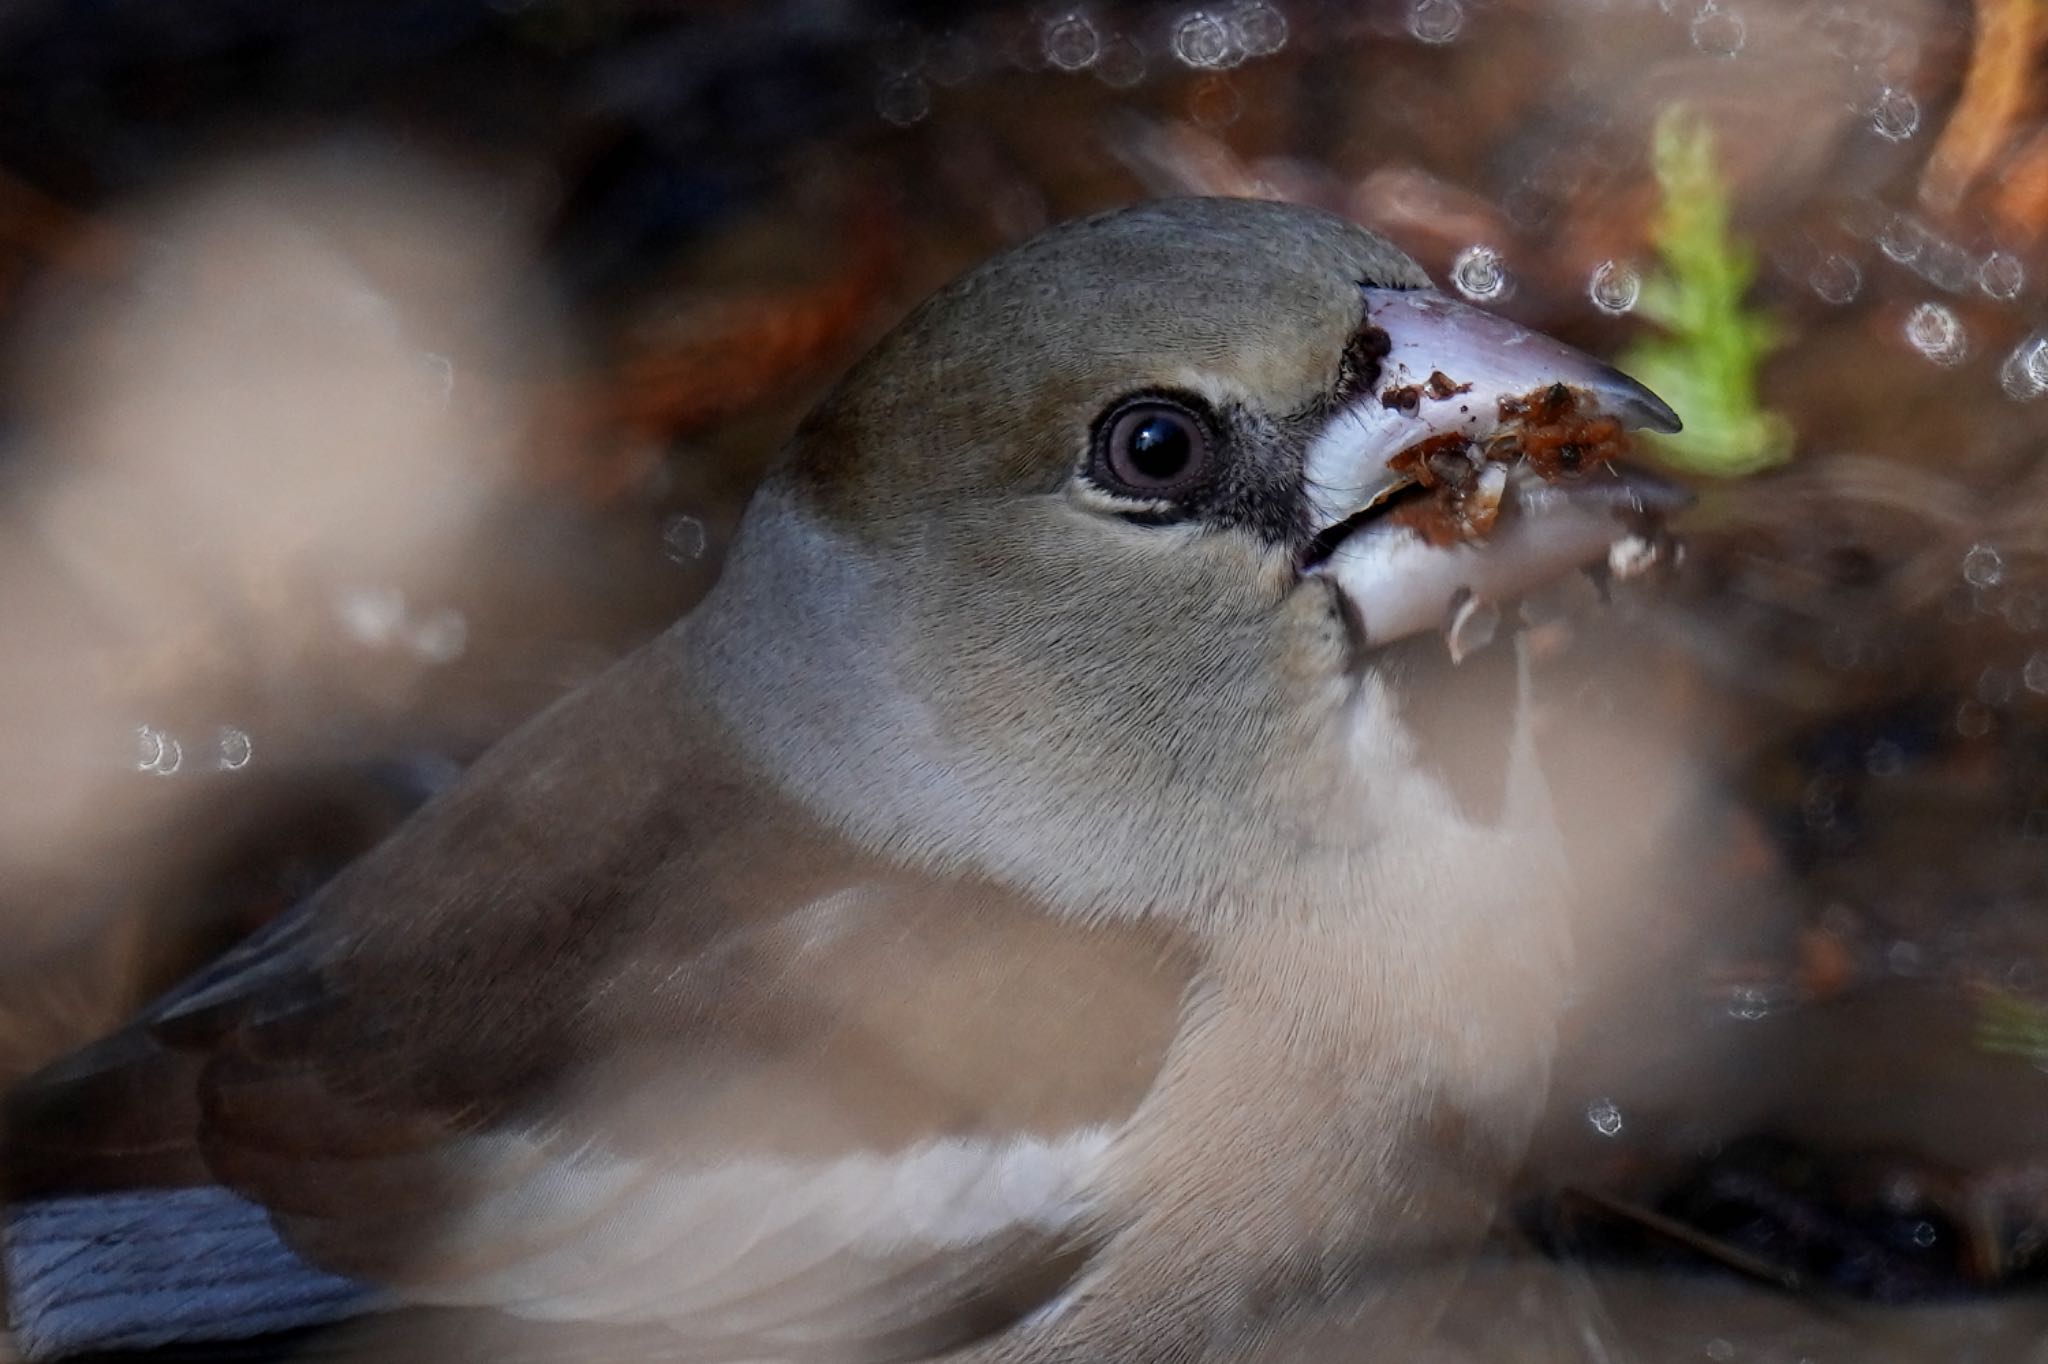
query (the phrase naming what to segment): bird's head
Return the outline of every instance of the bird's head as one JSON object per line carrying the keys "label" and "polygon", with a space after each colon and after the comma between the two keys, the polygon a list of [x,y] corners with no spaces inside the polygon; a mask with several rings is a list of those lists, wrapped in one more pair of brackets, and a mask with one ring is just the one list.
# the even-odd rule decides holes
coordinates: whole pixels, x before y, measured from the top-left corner
{"label": "bird's head", "polygon": [[1277,203],[1213,199],[1158,202],[1060,227],[982,266],[926,302],[862,361],[810,419],[751,511],[697,641],[715,659],[722,704],[789,786],[868,845],[996,876],[1088,912],[1244,904],[1373,860],[1423,818],[1454,835],[1465,819],[1419,759],[1386,658],[1390,645],[1604,555],[1654,495],[1604,463],[1622,424],[1674,428],[1671,412],[1637,384],[1568,348],[1448,299],[1393,245],[1339,218]]}

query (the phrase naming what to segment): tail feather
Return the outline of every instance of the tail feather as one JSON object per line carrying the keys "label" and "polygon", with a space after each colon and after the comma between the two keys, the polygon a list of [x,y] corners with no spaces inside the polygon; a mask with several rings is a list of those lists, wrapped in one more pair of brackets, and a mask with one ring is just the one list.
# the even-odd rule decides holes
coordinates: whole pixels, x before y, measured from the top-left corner
{"label": "tail feather", "polygon": [[321,1271],[301,1260],[281,1241],[262,1208],[218,1187],[58,1196],[6,1208],[4,1248],[10,1324],[16,1347],[28,1361],[209,1340],[245,1339],[344,1319],[380,1309],[380,1293],[367,1285]]}

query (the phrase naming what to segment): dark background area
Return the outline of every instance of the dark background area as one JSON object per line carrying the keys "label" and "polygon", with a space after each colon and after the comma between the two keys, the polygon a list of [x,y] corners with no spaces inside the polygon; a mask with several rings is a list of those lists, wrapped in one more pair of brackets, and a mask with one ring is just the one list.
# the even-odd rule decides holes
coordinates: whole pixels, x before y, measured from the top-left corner
{"label": "dark background area", "polygon": [[46,1],[0,17],[0,1066],[17,1074],[99,1030],[357,854],[507,728],[686,610],[707,585],[758,471],[829,378],[930,286],[1049,222],[1156,193],[1264,194],[1310,201],[1373,225],[1488,305],[1606,355],[1647,332],[1612,285],[1652,268],[1650,125],[1676,99],[1714,127],[1739,231],[1757,252],[1755,304],[1783,329],[1762,393],[1795,431],[1795,458],[1770,474],[1699,483],[1677,579],[1562,606],[1542,629],[1564,813],[1588,880],[1587,981],[1548,1130],[1460,1348],[1501,1359],[2033,1358],[2048,1191],[2048,328],[2048,12],[2032,1],[1473,0],[1058,6],[843,3]]}

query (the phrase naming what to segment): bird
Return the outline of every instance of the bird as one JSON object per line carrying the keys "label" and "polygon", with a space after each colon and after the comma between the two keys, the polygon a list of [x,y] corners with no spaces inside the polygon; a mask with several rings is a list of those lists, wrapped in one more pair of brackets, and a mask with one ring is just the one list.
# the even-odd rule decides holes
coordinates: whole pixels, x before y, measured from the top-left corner
{"label": "bird", "polygon": [[1570,961],[1567,872],[1527,724],[1527,663],[1517,662],[1498,801],[1472,807],[1450,788],[1408,717],[1430,674],[1400,662],[1460,616],[1605,557],[1670,507],[1669,485],[1601,457],[1566,475],[1536,467],[1523,394],[1563,401],[1595,437],[1679,424],[1655,394],[1589,356],[1446,295],[1393,244],[1337,216],[1274,201],[1158,199],[1061,225],[978,266],[909,313],[802,421],[749,505],[718,583],[690,614],[511,733],[377,848],[106,1038],[34,1075],[8,1096],[1,1146],[9,1323],[28,1361],[137,1352],[245,1359],[349,1340],[375,1358],[521,1358],[688,1360],[1211,1361],[1313,1339],[1327,1320],[1389,1342],[1433,1311],[1403,1276],[1473,1245],[1540,1109]]}

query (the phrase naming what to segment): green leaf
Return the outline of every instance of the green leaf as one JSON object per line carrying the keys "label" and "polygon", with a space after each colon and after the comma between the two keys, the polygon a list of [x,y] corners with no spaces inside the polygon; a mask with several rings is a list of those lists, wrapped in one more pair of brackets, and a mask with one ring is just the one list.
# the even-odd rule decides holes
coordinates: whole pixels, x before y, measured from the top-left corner
{"label": "green leaf", "polygon": [[2048,1065],[2048,1011],[2023,999],[1999,991],[1989,991],[1979,1003],[1974,1034],[1975,1045],[1982,1051],[2018,1057],[2038,1066]]}
{"label": "green leaf", "polygon": [[1680,105],[1664,108],[1653,130],[1651,159],[1660,190],[1660,205],[1650,233],[1661,267],[1646,280],[1635,311],[1664,334],[1640,341],[1623,356],[1623,366],[1678,410],[1686,428],[1677,435],[1645,438],[1667,463],[1701,474],[1737,477],[1790,459],[1795,437],[1788,420],[1762,407],[1757,377],[1767,357],[1784,342],[1785,330],[1775,319],[1750,308],[1747,299],[1756,272],[1755,254],[1732,234],[1729,194],[1720,174],[1712,129]]}

